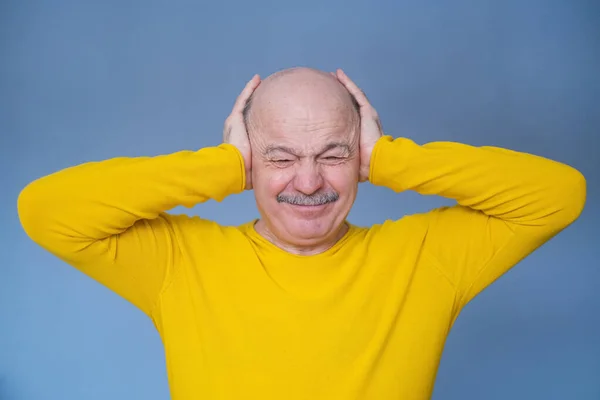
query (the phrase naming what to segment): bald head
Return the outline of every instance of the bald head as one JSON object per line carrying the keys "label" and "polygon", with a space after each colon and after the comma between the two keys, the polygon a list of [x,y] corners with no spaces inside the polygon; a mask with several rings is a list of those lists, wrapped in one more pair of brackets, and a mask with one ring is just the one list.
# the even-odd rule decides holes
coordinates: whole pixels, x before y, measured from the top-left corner
{"label": "bald head", "polygon": [[324,113],[328,113],[331,119],[348,121],[352,126],[358,126],[360,121],[358,103],[337,78],[329,73],[305,67],[297,67],[279,71],[265,78],[249,99],[244,110],[244,120],[249,132],[253,133],[260,129],[261,125],[268,123],[270,119],[281,117],[300,118],[307,113],[319,110]]}

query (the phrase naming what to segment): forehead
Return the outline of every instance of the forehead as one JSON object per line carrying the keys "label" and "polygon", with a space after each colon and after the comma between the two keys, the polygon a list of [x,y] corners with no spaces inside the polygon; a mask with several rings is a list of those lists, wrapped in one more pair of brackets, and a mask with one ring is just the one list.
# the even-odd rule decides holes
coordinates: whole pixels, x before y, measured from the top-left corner
{"label": "forehead", "polygon": [[302,102],[292,98],[281,98],[276,100],[272,100],[259,105],[254,109],[256,128],[265,139],[276,140],[288,140],[294,142],[306,143],[331,139],[341,140],[350,138],[356,128],[356,120],[352,114],[352,110],[342,103],[325,99],[308,99]]}
{"label": "forehead", "polygon": [[330,110],[314,108],[310,109],[290,109],[272,113],[266,112],[260,119],[256,134],[260,136],[264,152],[280,149],[292,150],[296,153],[311,154],[344,147],[351,147],[355,129],[351,119],[341,113],[335,113]]}

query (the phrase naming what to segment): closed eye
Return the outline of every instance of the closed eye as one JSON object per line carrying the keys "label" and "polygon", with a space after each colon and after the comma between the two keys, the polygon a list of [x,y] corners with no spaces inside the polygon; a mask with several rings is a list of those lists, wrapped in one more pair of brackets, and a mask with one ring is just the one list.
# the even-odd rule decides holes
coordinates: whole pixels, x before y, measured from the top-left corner
{"label": "closed eye", "polygon": [[269,161],[277,166],[285,166],[290,164],[293,160],[289,159],[274,159]]}
{"label": "closed eye", "polygon": [[325,156],[327,157],[323,157],[322,159],[325,163],[336,164],[343,162],[346,158],[345,157],[331,156]]}

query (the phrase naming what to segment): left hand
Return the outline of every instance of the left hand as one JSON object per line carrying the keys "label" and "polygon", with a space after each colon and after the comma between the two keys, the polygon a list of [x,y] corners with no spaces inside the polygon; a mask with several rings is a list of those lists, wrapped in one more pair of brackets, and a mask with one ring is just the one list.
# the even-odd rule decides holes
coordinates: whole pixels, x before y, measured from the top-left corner
{"label": "left hand", "polygon": [[376,111],[369,102],[366,96],[358,86],[339,68],[335,74],[337,78],[355,98],[360,108],[361,128],[359,143],[360,155],[360,160],[359,181],[363,182],[368,180],[369,176],[372,151],[376,143],[383,135],[382,126]]}

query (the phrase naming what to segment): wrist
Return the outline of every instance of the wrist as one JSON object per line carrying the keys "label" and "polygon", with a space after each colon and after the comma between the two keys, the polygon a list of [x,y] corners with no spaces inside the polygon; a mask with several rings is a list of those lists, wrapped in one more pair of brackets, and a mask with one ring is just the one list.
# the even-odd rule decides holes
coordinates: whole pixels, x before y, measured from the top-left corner
{"label": "wrist", "polygon": [[[392,137],[388,135],[383,135],[376,141],[371,150],[370,155],[368,167],[368,171],[367,175],[369,182],[374,184],[378,184],[378,177],[380,174],[379,167],[381,155],[382,149],[385,154],[385,147],[390,145],[393,141]],[[383,164],[387,163],[384,159]]]}
{"label": "wrist", "polygon": [[246,162],[245,158],[242,153],[238,147],[232,144],[228,143],[222,143],[219,147],[230,152],[231,155],[235,155],[230,159],[236,163],[238,173],[237,174],[237,189],[235,189],[234,193],[239,193],[245,190],[251,180],[251,176],[247,171]]}

